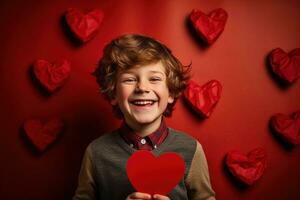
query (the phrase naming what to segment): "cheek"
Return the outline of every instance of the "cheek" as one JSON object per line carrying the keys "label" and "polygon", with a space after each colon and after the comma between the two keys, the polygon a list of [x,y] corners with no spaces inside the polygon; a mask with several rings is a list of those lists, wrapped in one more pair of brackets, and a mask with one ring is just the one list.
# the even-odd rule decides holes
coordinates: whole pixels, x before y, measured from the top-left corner
{"label": "cheek", "polygon": [[120,86],[118,89],[117,95],[118,93],[117,98],[121,101],[123,101],[128,99],[132,92],[131,88],[129,87]]}
{"label": "cheek", "polygon": [[169,96],[169,91],[167,87],[165,86],[161,86],[163,87],[157,88],[157,92],[158,92],[160,97],[167,101],[167,100]]}

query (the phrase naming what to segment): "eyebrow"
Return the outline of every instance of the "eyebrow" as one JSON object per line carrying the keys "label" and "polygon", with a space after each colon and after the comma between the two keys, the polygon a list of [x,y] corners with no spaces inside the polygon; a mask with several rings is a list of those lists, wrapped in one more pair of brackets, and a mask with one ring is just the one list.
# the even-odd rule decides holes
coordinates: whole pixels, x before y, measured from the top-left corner
{"label": "eyebrow", "polygon": [[[134,74],[134,72],[129,70],[127,71],[121,72],[121,74]],[[152,70],[148,72],[154,73],[158,73],[162,75],[164,75],[164,73],[160,71],[159,71]]]}
{"label": "eyebrow", "polygon": [[164,75],[164,73],[160,71],[156,71],[153,70],[149,72],[155,73],[159,73],[163,75]]}

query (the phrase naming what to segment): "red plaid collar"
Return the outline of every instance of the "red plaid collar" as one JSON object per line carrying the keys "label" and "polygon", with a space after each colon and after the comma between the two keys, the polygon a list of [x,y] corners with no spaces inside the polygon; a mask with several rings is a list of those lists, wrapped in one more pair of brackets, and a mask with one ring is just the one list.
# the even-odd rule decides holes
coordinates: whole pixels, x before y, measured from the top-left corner
{"label": "red plaid collar", "polygon": [[119,127],[119,132],[121,136],[127,144],[136,149],[141,150],[150,150],[150,151],[156,148],[164,141],[168,134],[168,129],[165,121],[163,117],[159,128],[155,131],[149,135],[145,137],[141,137],[133,130],[126,124],[125,119],[123,122],[120,128]]}

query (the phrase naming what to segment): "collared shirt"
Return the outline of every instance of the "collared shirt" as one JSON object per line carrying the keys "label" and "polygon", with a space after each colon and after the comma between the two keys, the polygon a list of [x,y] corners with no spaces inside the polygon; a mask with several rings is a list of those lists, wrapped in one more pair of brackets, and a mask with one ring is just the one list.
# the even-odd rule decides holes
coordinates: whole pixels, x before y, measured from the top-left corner
{"label": "collared shirt", "polygon": [[150,151],[158,147],[165,139],[168,135],[168,128],[167,128],[165,120],[164,121],[163,117],[159,128],[155,131],[149,135],[145,137],[141,137],[133,130],[127,125],[125,121],[124,120],[119,130],[119,132],[121,136],[127,144],[134,148],[138,150],[148,150]]}

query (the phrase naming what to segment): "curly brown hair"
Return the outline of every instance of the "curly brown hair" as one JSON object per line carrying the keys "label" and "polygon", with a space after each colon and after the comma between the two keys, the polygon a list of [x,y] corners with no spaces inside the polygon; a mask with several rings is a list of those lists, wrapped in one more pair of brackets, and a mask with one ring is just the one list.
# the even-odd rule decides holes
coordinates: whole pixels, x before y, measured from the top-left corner
{"label": "curly brown hair", "polygon": [[[167,117],[170,117],[174,108],[176,101],[186,88],[190,78],[189,73],[191,65],[183,66],[179,60],[173,55],[170,49],[165,46],[165,45],[154,39],[143,35],[131,34],[123,35],[113,40],[104,48],[103,55],[93,75],[96,76],[96,80],[100,87],[100,92],[104,95],[106,99],[110,101],[115,97],[117,77],[118,72],[132,68],[139,65],[139,66],[151,64],[161,61],[165,68],[167,79],[167,84],[170,94],[174,99],[173,103],[168,105],[163,115]],[[118,106],[113,106],[116,116],[121,117],[123,116]]]}

